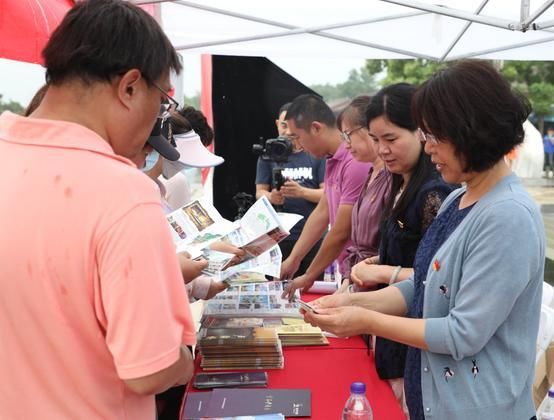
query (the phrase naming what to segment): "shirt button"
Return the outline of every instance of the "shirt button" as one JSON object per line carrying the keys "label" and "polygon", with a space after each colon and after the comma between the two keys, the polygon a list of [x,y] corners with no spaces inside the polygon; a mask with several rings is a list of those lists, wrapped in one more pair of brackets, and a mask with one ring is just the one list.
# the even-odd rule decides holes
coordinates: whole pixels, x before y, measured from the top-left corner
{"label": "shirt button", "polygon": [[424,372],[428,372],[429,370],[426,366],[424,369]]}
{"label": "shirt button", "polygon": [[432,410],[428,407],[424,410],[426,410],[426,412],[430,412]]}

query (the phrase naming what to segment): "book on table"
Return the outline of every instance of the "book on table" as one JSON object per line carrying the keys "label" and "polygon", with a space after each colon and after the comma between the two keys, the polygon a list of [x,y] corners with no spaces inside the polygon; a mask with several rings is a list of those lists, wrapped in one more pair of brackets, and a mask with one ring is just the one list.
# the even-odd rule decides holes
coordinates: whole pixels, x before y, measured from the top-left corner
{"label": "book on table", "polygon": [[241,372],[225,372],[203,373],[197,373],[194,378],[193,384],[196,389],[208,389],[222,387],[263,387],[267,386],[268,377],[266,372],[256,372],[243,371]]}
{"label": "book on table", "polygon": [[210,418],[214,419],[237,418],[244,416],[266,416],[279,414],[288,417],[309,417],[311,413],[311,391],[307,389],[242,389],[222,388],[211,391],[188,393],[183,412],[184,419]]}

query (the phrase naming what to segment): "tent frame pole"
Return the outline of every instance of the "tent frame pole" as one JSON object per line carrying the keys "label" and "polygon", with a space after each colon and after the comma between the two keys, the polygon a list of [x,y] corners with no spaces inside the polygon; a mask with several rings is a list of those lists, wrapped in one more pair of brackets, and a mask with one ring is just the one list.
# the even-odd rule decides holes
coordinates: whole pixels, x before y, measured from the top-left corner
{"label": "tent frame pole", "polygon": [[384,2],[412,8],[437,14],[467,21],[510,30],[518,30],[521,23],[498,18],[493,18],[485,16],[477,15],[457,9],[450,8],[443,6],[439,6],[421,3],[416,1],[408,0],[379,0]]}
{"label": "tent frame pole", "polygon": [[[441,62],[443,62],[465,33],[468,30],[472,23],[471,21],[468,21],[464,26],[457,36],[446,50],[439,60]],[[475,15],[478,15],[486,5],[487,4],[489,0],[483,0],[481,4],[478,7],[475,12]],[[521,0],[524,1],[526,0]]]}
{"label": "tent frame pole", "polygon": [[477,57],[484,54],[488,54],[498,52],[531,46],[554,41],[554,36],[541,39],[525,42],[507,45],[505,46],[483,50],[451,57],[449,57],[447,61],[451,61],[456,60],[467,58]]}
{"label": "tent frame pole", "polygon": [[[532,14],[526,17],[521,23],[522,28],[520,29],[524,32],[530,28],[533,29],[537,29],[533,23],[537,18],[541,16],[544,12],[554,4],[554,0],[549,0],[544,3]],[[522,0],[522,2],[526,0]]]}

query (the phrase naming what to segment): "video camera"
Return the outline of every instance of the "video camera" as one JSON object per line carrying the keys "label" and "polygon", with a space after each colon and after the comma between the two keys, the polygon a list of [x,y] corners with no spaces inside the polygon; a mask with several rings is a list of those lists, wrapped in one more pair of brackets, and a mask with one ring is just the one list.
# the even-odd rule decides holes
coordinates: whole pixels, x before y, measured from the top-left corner
{"label": "video camera", "polygon": [[264,144],[254,144],[252,147],[252,152],[257,155],[261,156],[262,160],[272,161],[278,163],[283,163],[287,162],[289,157],[293,150],[292,141],[287,137],[279,137],[266,140]]}
{"label": "video camera", "polygon": [[280,190],[286,180],[282,173],[282,164],[287,162],[293,150],[292,142],[289,138],[280,136],[280,137],[269,139],[263,144],[254,144],[252,147],[252,152],[257,155],[261,156],[263,160],[276,162],[276,165],[272,171],[272,185],[276,190]]}

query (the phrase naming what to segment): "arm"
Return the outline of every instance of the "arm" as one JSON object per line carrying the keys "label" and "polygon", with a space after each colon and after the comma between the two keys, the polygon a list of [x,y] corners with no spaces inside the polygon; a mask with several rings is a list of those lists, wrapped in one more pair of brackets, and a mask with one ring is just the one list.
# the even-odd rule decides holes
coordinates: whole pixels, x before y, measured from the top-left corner
{"label": "arm", "polygon": [[[362,288],[375,286],[378,284],[392,284],[406,279],[413,275],[413,268],[406,268],[402,267],[399,271],[396,266],[382,265],[373,262],[375,259],[367,259],[355,265],[351,271],[351,279],[353,283]],[[396,275],[394,279],[392,275]]]}
{"label": "arm", "polygon": [[266,196],[269,200],[270,194],[270,185],[268,184],[256,184],[256,193],[255,195],[257,200],[263,196]]}
{"label": "arm", "polygon": [[270,185],[266,184],[256,184],[256,199],[258,199],[265,195],[273,205],[282,205],[284,202],[284,195],[279,191],[275,189],[270,189]]}
{"label": "arm", "polygon": [[221,281],[217,281],[212,278],[205,275],[201,275],[195,279],[191,282],[187,284],[187,289],[189,296],[195,299],[200,300],[198,299],[208,300],[224,290],[229,287],[228,283]]}
{"label": "arm", "polygon": [[204,259],[198,260],[192,260],[187,252],[177,253],[179,264],[181,270],[181,274],[186,285],[187,284],[192,281],[201,274],[202,270],[204,270],[208,265],[208,261]]}
{"label": "arm", "polygon": [[195,343],[195,329],[182,276],[171,237],[159,203],[152,199],[151,203],[138,205],[126,213],[99,235],[95,258],[100,283],[95,305],[98,322],[104,331],[106,345],[112,356],[118,376],[136,393],[155,393],[164,390],[180,382],[188,381],[192,375],[193,363],[189,352],[183,345]]}
{"label": "arm", "polygon": [[[426,345],[424,340],[425,320],[403,318],[407,311],[406,297],[410,297],[410,293],[405,293],[396,287],[389,287],[378,291],[326,296],[314,301],[313,305],[320,314],[304,313],[305,320],[325,330],[340,336],[349,336],[364,333],[374,334],[413,346],[425,349]],[[413,280],[408,280],[406,285],[409,292],[413,287]]]}
{"label": "arm", "polygon": [[324,188],[324,184],[320,184],[320,187],[316,189],[306,188],[305,189],[303,196],[303,198],[309,201],[314,203],[318,203],[323,195]]}
{"label": "arm", "polygon": [[314,203],[318,203],[321,198],[323,194],[323,187],[322,183],[318,189],[304,187],[295,181],[291,180],[287,180],[284,184],[280,191],[286,197],[301,198]]}
{"label": "arm", "polygon": [[326,236],[317,254],[308,268],[305,274],[312,284],[320,273],[339,256],[350,236],[351,230],[352,205],[340,205],[337,213],[335,222]]}
{"label": "arm", "polygon": [[258,199],[265,195],[273,205],[282,205],[284,202],[284,198],[280,191],[271,188],[273,175],[272,174],[272,168],[271,163],[260,158],[258,158],[257,163],[255,185],[256,183],[256,199]]}
{"label": "arm", "polygon": [[[339,206],[335,222],[326,236],[317,254],[304,274],[296,278],[290,283],[287,286],[283,296],[292,299],[296,289],[301,288],[306,289],[312,286],[320,273],[339,256],[350,236],[352,205],[343,205]],[[327,201],[325,195],[321,201]],[[303,235],[307,228],[307,223],[302,234]],[[291,254],[292,256],[296,247],[296,245]]]}
{"label": "arm", "polygon": [[128,379],[124,382],[130,390],[141,395],[151,395],[160,393],[174,386],[188,383],[192,377],[194,372],[192,356],[187,346],[181,346],[178,360],[172,365],[165,369],[150,375],[134,379]]}
{"label": "arm", "polygon": [[283,262],[281,270],[281,278],[291,278],[297,270],[302,260],[310,250],[321,237],[327,228],[329,219],[329,216],[326,196],[325,194],[307,219],[302,232],[288,258]]}
{"label": "arm", "polygon": [[[436,353],[451,355],[456,360],[478,353],[510,316],[515,306],[524,311],[526,319],[540,307],[541,268],[544,261],[544,236],[538,211],[533,214],[521,204],[509,200],[489,207],[479,215],[479,220],[472,226],[458,289],[455,296],[455,305],[444,317],[428,318],[425,333],[429,350]],[[534,303],[520,301],[523,293],[530,289],[536,291],[537,298]],[[525,246],[517,246],[513,244],[525,244]],[[529,299],[528,292],[525,299]]]}

